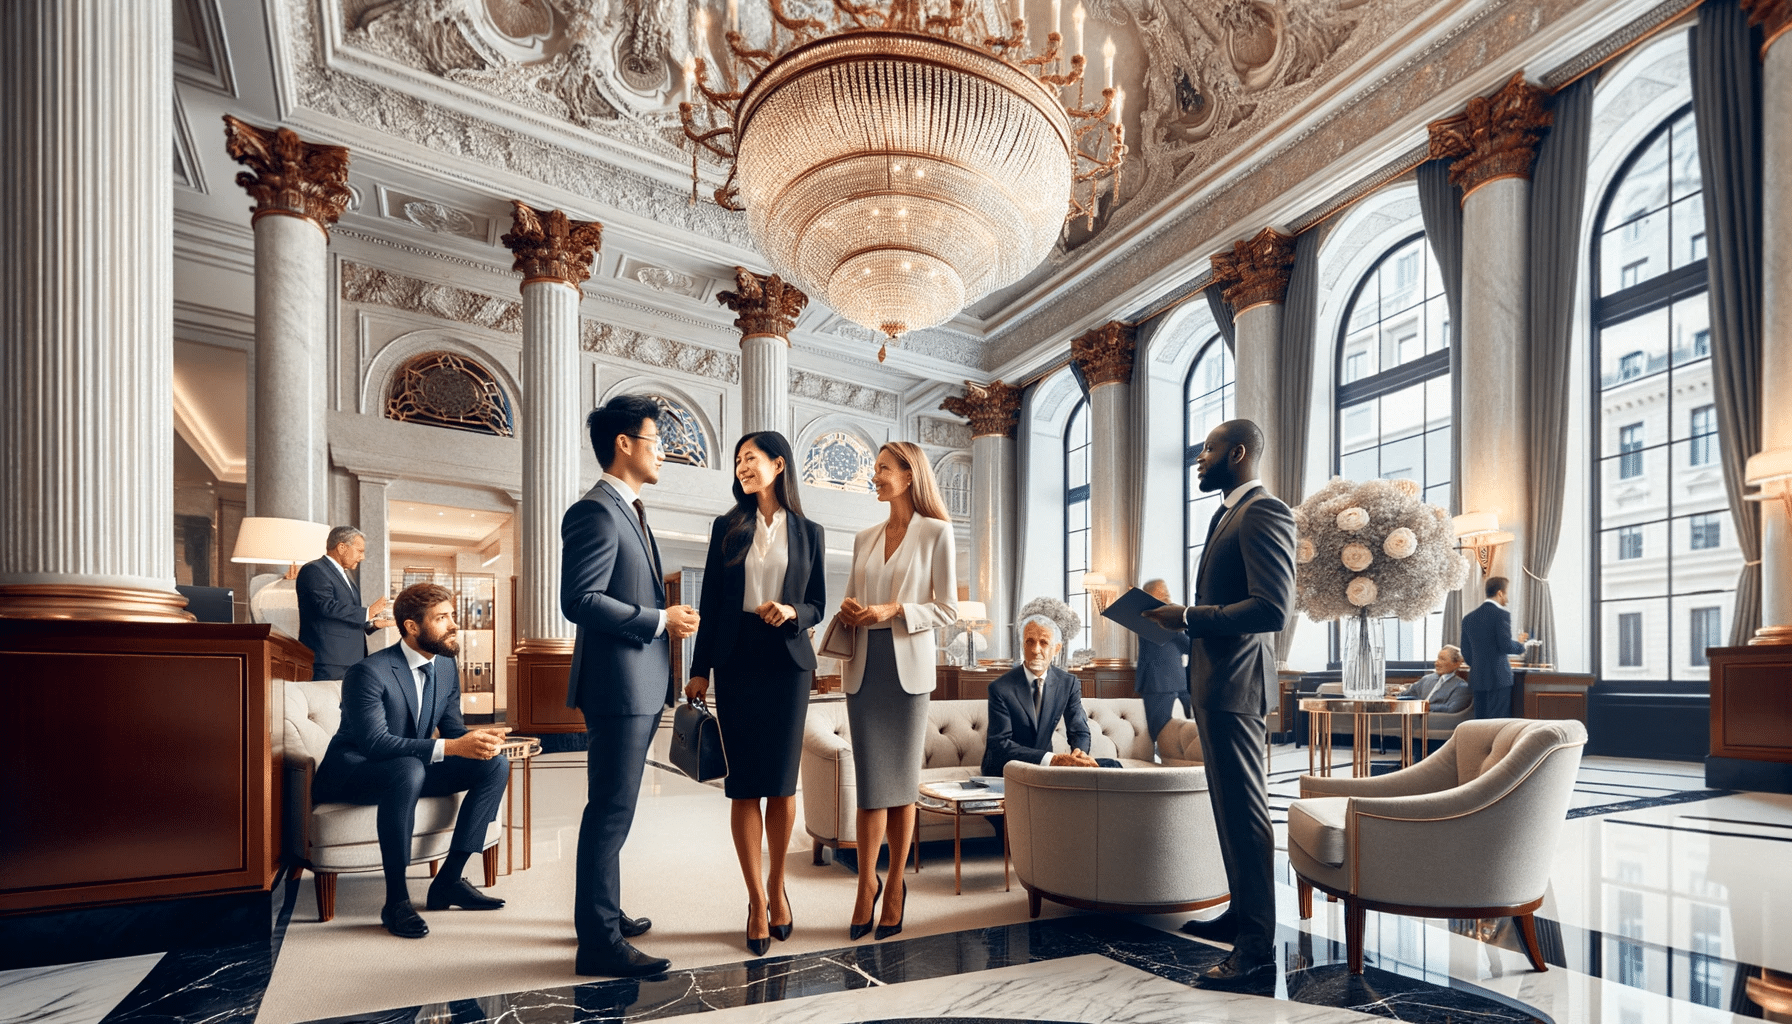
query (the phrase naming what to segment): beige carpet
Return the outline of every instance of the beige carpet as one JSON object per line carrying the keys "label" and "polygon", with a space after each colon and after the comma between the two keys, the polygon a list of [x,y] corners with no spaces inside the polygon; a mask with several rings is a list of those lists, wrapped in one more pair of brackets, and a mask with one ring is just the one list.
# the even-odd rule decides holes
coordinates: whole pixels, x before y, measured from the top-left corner
{"label": "beige carpet", "polygon": [[[336,919],[318,924],[312,882],[307,876],[258,1018],[261,1024],[278,1024],[470,997],[577,984],[571,901],[578,818],[584,803],[583,755],[553,755],[537,761],[532,868],[501,877],[491,893],[509,901],[505,909],[483,914],[457,910],[425,914],[432,934],[413,942],[388,935],[377,922],[384,886],[377,872],[340,877]],[[742,961],[751,957],[744,946],[745,891],[729,835],[728,802],[720,790],[650,767],[644,782],[638,817],[623,855],[625,910],[654,919],[653,931],[635,942],[646,952],[671,958],[675,969]],[[1018,882],[1003,892],[999,854],[989,851],[966,860],[964,896],[954,896],[950,846],[929,848],[920,875],[909,874],[911,888],[904,937],[1027,921],[1026,897]],[[773,944],[772,956],[847,946],[853,877],[843,865],[813,866],[809,842],[799,819],[789,860],[789,890],[795,925],[791,940]],[[420,907],[428,872],[420,866],[413,873],[412,895]],[[1074,913],[1048,902],[1043,917]],[[477,860],[468,875],[481,882]]]}

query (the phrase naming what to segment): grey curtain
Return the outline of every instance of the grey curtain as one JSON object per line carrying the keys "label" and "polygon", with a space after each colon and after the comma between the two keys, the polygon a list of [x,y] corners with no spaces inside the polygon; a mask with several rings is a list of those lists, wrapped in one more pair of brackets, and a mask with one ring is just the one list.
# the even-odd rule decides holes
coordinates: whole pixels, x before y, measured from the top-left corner
{"label": "grey curtain", "polygon": [[[1462,469],[1460,429],[1461,395],[1460,350],[1463,247],[1463,217],[1460,190],[1449,181],[1449,159],[1426,161],[1417,168],[1416,175],[1422,217],[1428,242],[1440,271],[1449,313],[1450,333],[1450,363],[1452,404],[1450,512],[1455,515],[1462,513],[1460,494]],[[1462,591],[1449,592],[1443,611],[1442,643],[1459,644],[1462,614]]]}
{"label": "grey curtain", "polygon": [[[1153,411],[1150,403],[1149,354],[1156,336],[1170,318],[1159,316],[1134,327],[1134,358],[1131,389],[1129,450],[1134,454],[1127,483],[1129,494],[1129,540],[1131,584],[1136,586],[1159,574],[1158,566],[1165,561],[1165,551],[1146,552],[1144,548],[1146,505],[1146,482],[1149,471],[1149,441]],[[1173,424],[1185,413],[1178,407],[1163,411],[1165,420]]]}
{"label": "grey curtain", "polygon": [[1690,31],[1688,45],[1706,218],[1713,381],[1723,472],[1739,546],[1746,563],[1737,582],[1729,644],[1745,645],[1761,624],[1761,527],[1757,503],[1743,501],[1745,460],[1758,452],[1761,438],[1763,285],[1762,175],[1760,144],[1762,118],[1760,65],[1755,58],[1762,41],[1735,0],[1712,0],[1701,7],[1697,24]]}
{"label": "grey curtain", "polygon": [[[1274,426],[1277,435],[1271,440],[1278,450],[1275,479],[1269,482],[1277,496],[1292,507],[1304,500],[1304,476],[1310,444],[1310,412],[1319,283],[1317,266],[1322,230],[1316,226],[1300,234],[1295,241],[1295,256],[1284,304],[1279,336],[1280,380],[1279,423]],[[1287,662],[1299,617],[1291,610],[1287,625],[1277,636],[1277,659],[1281,665]]]}
{"label": "grey curtain", "polygon": [[1217,284],[1210,284],[1204,291],[1214,321],[1228,351],[1236,352],[1236,329],[1233,311],[1222,295],[1223,289]]}
{"label": "grey curtain", "polygon": [[1540,144],[1533,173],[1529,215],[1530,242],[1525,377],[1530,387],[1526,444],[1533,482],[1525,516],[1529,564],[1524,567],[1525,605],[1531,635],[1544,641],[1546,655],[1555,649],[1557,639],[1551,589],[1548,581],[1564,518],[1563,495],[1566,481],[1571,358],[1577,278],[1581,263],[1580,232],[1584,203],[1595,75],[1588,75],[1563,88],[1551,100],[1552,126]]}
{"label": "grey curtain", "polygon": [[1039,387],[1037,383],[1026,386],[1023,390],[1015,441],[1015,505],[1013,519],[1014,538],[1010,606],[1015,617],[1027,599],[1024,593],[1027,577],[1022,567],[1026,559],[1029,546],[1029,510],[1032,504],[1030,492],[1032,428]]}

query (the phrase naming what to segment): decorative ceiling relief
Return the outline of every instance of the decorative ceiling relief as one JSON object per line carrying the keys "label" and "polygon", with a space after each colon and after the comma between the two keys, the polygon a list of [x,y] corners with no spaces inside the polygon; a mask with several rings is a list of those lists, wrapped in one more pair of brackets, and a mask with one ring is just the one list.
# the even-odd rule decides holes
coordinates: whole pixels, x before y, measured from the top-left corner
{"label": "decorative ceiling relief", "polygon": [[706,297],[709,286],[708,280],[625,255],[618,263],[617,277],[634,281],[659,292],[681,295],[700,300]]}
{"label": "decorative ceiling relief", "polygon": [[793,397],[810,399],[830,404],[854,409],[885,419],[894,419],[897,411],[897,397],[895,393],[802,370],[791,370],[790,375],[790,392]]}
{"label": "decorative ceiling relief", "polygon": [[345,260],[341,265],[340,293],[342,301],[377,304],[506,333],[521,333],[521,304],[447,285],[429,282]]}
{"label": "decorative ceiling relief", "polygon": [[729,383],[739,383],[740,361],[738,355],[648,334],[607,323],[587,320],[581,324],[581,346],[584,351],[602,354],[666,369],[672,369]]}

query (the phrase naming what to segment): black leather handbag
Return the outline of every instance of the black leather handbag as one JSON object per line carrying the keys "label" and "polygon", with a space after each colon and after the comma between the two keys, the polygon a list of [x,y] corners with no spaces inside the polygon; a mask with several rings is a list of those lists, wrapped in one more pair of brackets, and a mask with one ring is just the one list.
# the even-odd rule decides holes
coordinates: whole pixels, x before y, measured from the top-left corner
{"label": "black leather handbag", "polygon": [[699,698],[676,708],[673,717],[673,732],[669,754],[672,765],[691,778],[703,783],[726,776],[728,768],[718,722],[703,700]]}

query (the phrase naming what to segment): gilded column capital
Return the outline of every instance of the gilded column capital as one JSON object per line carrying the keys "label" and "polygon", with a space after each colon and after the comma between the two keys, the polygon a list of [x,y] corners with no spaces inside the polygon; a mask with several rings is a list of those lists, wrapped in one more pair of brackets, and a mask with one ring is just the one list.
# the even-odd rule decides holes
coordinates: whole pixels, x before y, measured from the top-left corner
{"label": "gilded column capital", "polygon": [[787,339],[798,317],[809,301],[806,294],[777,275],[762,276],[737,265],[735,269],[736,290],[718,292],[717,301],[738,315],[734,324],[744,337],[769,336]]}
{"label": "gilded column capital", "polygon": [[1520,71],[1492,96],[1472,98],[1463,114],[1429,124],[1429,156],[1434,159],[1451,159],[1450,180],[1466,195],[1490,181],[1512,177],[1529,179],[1537,143],[1554,118],[1542,105],[1543,91],[1528,84]]}
{"label": "gilded column capital", "polygon": [[347,183],[349,151],[346,147],[307,143],[287,128],[262,129],[228,114],[224,116],[228,155],[251,170],[239,173],[234,180],[256,201],[251,223],[269,214],[294,216],[309,220],[327,233],[346,208],[352,196]]}
{"label": "gilded column capital", "polygon": [[1072,340],[1072,361],[1082,373],[1091,389],[1107,384],[1126,383],[1131,379],[1135,352],[1134,333],[1130,326],[1120,321],[1114,321],[1090,330]]}
{"label": "gilded column capital", "polygon": [[995,436],[1012,439],[1016,436],[1023,389],[998,380],[986,386],[967,381],[965,396],[946,398],[938,408],[969,419],[973,437]]}
{"label": "gilded column capital", "polygon": [[1221,286],[1223,296],[1237,314],[1259,305],[1284,302],[1295,258],[1295,236],[1284,235],[1270,228],[1266,228],[1251,239],[1237,242],[1232,251],[1218,254],[1211,258],[1213,281]]}
{"label": "gilded column capital", "polygon": [[1760,54],[1764,60],[1768,49],[1792,27],[1792,0],[1741,0],[1741,7],[1748,16],[1750,25],[1759,25],[1764,28],[1765,38]]}
{"label": "gilded column capital", "polygon": [[561,210],[539,211],[520,201],[513,200],[513,229],[501,237],[501,243],[514,254],[513,269],[523,274],[525,284],[540,280],[560,282],[578,288],[590,275],[593,262],[602,242],[603,225],[599,222],[574,220]]}

